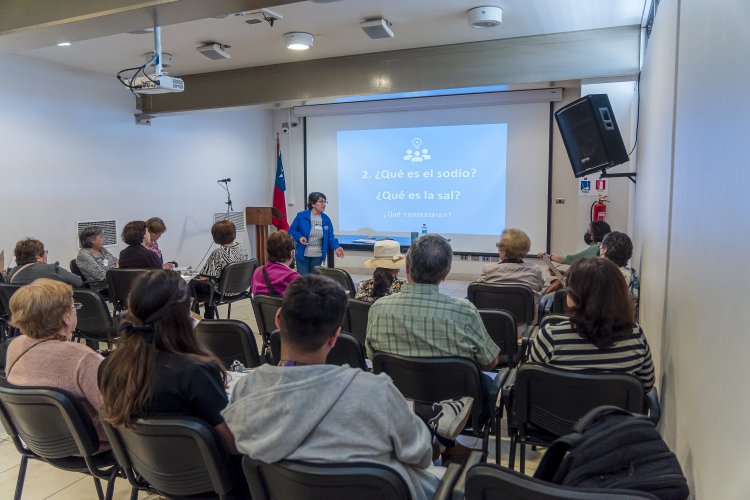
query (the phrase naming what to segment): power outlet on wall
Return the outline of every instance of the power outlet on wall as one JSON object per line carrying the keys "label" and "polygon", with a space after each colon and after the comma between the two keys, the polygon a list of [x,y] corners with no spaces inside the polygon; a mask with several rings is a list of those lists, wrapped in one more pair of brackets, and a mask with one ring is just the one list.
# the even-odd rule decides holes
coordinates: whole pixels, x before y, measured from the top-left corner
{"label": "power outlet on wall", "polygon": [[481,260],[484,262],[490,262],[492,261],[492,257],[486,256],[482,256]]}

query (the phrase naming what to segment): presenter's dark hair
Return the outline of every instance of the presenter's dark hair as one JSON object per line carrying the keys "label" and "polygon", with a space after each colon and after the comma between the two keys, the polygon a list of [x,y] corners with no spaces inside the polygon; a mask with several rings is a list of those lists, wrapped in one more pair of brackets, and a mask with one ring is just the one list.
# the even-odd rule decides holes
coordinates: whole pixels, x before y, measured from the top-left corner
{"label": "presenter's dark hair", "polygon": [[93,242],[96,237],[103,235],[103,231],[101,227],[97,226],[88,226],[83,229],[79,234],[79,240],[81,248],[93,248],[94,245]]}
{"label": "presenter's dark hair", "polygon": [[311,192],[308,197],[307,207],[310,211],[313,207],[320,199],[327,200],[326,196],[323,193],[319,192]]}
{"label": "presenter's dark hair", "polygon": [[214,223],[211,229],[212,236],[215,243],[221,245],[231,244],[236,238],[236,228],[233,222],[225,219]]}
{"label": "presenter's dark hair", "polygon": [[282,262],[292,258],[292,252],[295,248],[295,244],[293,238],[285,231],[276,231],[268,237],[267,246],[268,259],[272,262]]}
{"label": "presenter's dark hair", "polygon": [[606,234],[610,233],[611,231],[610,225],[606,222],[597,220],[590,223],[590,235],[593,242],[601,242]]}
{"label": "presenter's dark hair", "polygon": [[629,292],[624,278],[618,267],[612,262],[606,259],[593,257],[582,259],[574,263],[570,269],[566,286],[567,295],[575,304],[569,308],[571,322],[577,330],[580,336],[590,341],[601,349],[609,348],[616,341],[630,338],[634,325],[634,304]]}
{"label": "presenter's dark hair", "polygon": [[625,267],[632,256],[633,247],[632,242],[628,235],[621,232],[614,231],[607,234],[603,239],[601,243],[601,247],[604,251],[604,257],[615,263],[619,267]]}
{"label": "presenter's dark hair", "polygon": [[29,238],[18,241],[14,250],[14,255],[17,265],[23,265],[36,262],[37,258],[43,256],[45,251],[44,244],[36,239]]}
{"label": "presenter's dark hair", "polygon": [[143,221],[132,221],[127,223],[124,227],[121,235],[124,242],[128,245],[135,245],[142,244],[144,240],[146,229],[146,223]]}
{"label": "presenter's dark hair", "polygon": [[307,274],[293,281],[286,289],[280,315],[281,320],[280,329],[282,343],[286,342],[303,352],[313,352],[319,349],[336,331],[342,325],[347,305],[347,297],[345,292],[339,284],[329,278],[319,275]]}
{"label": "presenter's dark hair", "polygon": [[225,383],[225,369],[221,361],[200,343],[194,332],[192,321],[189,315],[190,297],[187,284],[178,273],[164,270],[148,271],[136,279],[128,299],[127,319],[117,340],[117,348],[102,367],[99,385],[103,401],[103,419],[114,425],[128,424],[133,418],[147,416],[156,381],[158,352],[171,353],[196,361],[215,370],[221,381]]}
{"label": "presenter's dark hair", "polygon": [[450,272],[453,254],[452,249],[448,241],[442,236],[435,234],[429,234],[419,238],[412,243],[406,255],[406,262],[407,272],[411,277],[414,282],[426,284],[437,284],[444,280]]}

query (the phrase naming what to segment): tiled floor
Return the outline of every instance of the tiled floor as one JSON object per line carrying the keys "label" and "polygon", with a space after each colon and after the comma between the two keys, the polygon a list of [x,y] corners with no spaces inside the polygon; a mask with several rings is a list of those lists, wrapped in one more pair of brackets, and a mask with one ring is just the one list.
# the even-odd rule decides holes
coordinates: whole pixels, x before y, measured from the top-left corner
{"label": "tiled floor", "polygon": [[[29,461],[23,495],[23,500],[40,500],[44,499],[65,500],[96,500],[96,493],[93,481],[90,477],[80,474],[58,470],[51,466],[37,461]],[[19,468],[20,456],[4,431],[0,426],[0,499],[13,498]],[[247,301],[241,301],[232,306],[232,317],[247,322],[254,332],[258,332],[251,304]],[[442,292],[453,297],[465,298],[468,281],[446,281],[439,286]],[[528,447],[526,473],[532,475],[544,450],[533,451]],[[129,499],[130,491],[126,480],[119,478],[116,482],[114,499]],[[509,441],[507,437],[501,439],[501,464],[508,465]],[[494,462],[494,437],[490,442],[490,456],[489,461]],[[354,282],[371,277],[362,275],[352,275]],[[141,493],[138,500],[158,498]],[[220,317],[226,317],[226,305],[220,309]],[[503,424],[501,436],[507,435]],[[260,337],[257,342],[260,346]]]}

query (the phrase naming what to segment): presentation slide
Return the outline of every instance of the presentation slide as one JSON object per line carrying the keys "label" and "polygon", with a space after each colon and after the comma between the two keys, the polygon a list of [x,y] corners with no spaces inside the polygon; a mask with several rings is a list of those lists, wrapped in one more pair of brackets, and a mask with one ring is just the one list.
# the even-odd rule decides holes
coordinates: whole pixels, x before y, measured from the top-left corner
{"label": "presentation slide", "polygon": [[[429,232],[460,234],[497,235],[505,228],[507,123],[340,131],[337,135],[338,159],[338,226],[341,233],[352,233],[367,228],[377,233],[421,231],[422,224],[426,224]],[[492,219],[487,220],[481,215],[484,210],[493,213]]]}

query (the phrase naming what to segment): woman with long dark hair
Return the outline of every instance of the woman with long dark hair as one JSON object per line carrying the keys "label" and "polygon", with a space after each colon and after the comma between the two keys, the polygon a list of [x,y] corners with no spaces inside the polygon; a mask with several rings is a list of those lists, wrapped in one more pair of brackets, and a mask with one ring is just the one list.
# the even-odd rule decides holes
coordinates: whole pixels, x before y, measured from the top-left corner
{"label": "woman with long dark hair", "polygon": [[571,316],[568,320],[544,326],[533,340],[530,348],[529,361],[549,365],[568,370],[599,370],[633,374],[641,380],[646,391],[654,385],[654,369],[649,346],[642,330],[635,321],[634,306],[622,274],[614,263],[604,258],[585,258],[574,263],[570,270],[566,286],[568,310]]}
{"label": "woman with long dark hair", "polygon": [[398,270],[405,268],[405,256],[400,253],[400,244],[393,240],[380,240],[374,244],[374,257],[365,261],[365,267],[374,268],[373,278],[358,282],[355,298],[369,302],[373,302],[381,297],[399,292],[406,281],[398,279]]}
{"label": "woman with long dark hair", "polygon": [[226,373],[221,361],[201,344],[194,333],[192,321],[189,312],[190,298],[187,285],[178,273],[162,270],[147,273],[136,281],[129,295],[127,321],[123,324],[117,347],[103,362],[99,371],[99,385],[103,399],[103,420],[114,425],[128,424],[133,418],[158,415],[187,415],[200,418],[215,428],[230,453],[236,453],[234,440],[220,413],[227,406]]}

